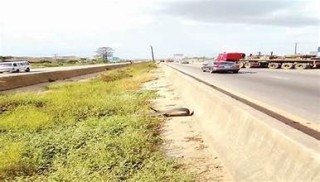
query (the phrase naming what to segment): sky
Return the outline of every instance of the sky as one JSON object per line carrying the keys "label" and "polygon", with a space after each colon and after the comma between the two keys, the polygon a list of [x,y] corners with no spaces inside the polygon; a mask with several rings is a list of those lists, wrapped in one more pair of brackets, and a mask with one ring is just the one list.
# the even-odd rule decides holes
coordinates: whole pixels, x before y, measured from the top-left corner
{"label": "sky", "polygon": [[213,57],[220,52],[243,52],[247,54],[260,52],[268,55],[272,50],[276,55],[293,54],[295,42],[298,46],[298,53],[308,53],[316,50],[320,43],[320,0],[314,0],[76,0],[0,0],[0,55],[23,56],[32,56],[36,57],[57,55],[62,56],[70,56],[91,57],[99,47],[112,47],[115,51],[115,56],[128,59],[145,58],[150,58],[150,45],[154,46],[155,58],[166,58],[178,53],[188,56],[202,56]]}

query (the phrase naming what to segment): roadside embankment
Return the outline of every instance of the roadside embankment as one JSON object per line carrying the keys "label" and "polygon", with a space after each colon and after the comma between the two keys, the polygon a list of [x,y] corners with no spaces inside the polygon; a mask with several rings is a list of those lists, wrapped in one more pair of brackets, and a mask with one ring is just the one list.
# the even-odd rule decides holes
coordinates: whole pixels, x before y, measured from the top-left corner
{"label": "roadside embankment", "polygon": [[110,64],[101,66],[87,67],[72,69],[55,71],[45,72],[36,73],[32,74],[28,74],[16,75],[12,76],[0,77],[0,91],[3,91],[12,89],[31,85],[48,82],[52,82],[58,80],[62,80],[82,75],[105,71],[105,70],[118,68],[123,67],[129,65],[126,63],[124,64]]}
{"label": "roadside embankment", "polygon": [[49,85],[46,93],[31,93],[0,95],[0,181],[192,181],[192,175],[187,174],[173,161],[165,156],[160,150],[161,141],[159,131],[163,119],[151,115],[150,100],[156,97],[155,91],[141,90],[143,84],[154,79],[148,72],[155,68],[154,64],[143,63],[105,72],[98,78],[89,81]]}
{"label": "roadside embankment", "polygon": [[176,91],[189,108],[193,108],[196,117],[206,136],[219,154],[231,173],[235,181],[320,181],[320,142],[314,138],[304,134],[256,110],[193,79],[168,67],[164,67],[167,77],[175,88]]}
{"label": "roadside embankment", "polygon": [[[176,159],[179,165],[188,172],[194,174],[195,181],[202,182],[212,181],[213,182],[232,182],[233,180],[226,167],[225,167],[215,149],[210,146],[203,136],[203,132],[197,123],[198,121],[191,115],[187,116],[171,117],[165,117],[165,121],[161,126],[161,136],[163,143],[161,148],[167,155]],[[165,110],[184,107],[185,105],[179,97],[174,91],[173,87],[168,79],[166,79],[163,69],[157,69],[152,71],[153,73],[158,79],[147,83],[143,86],[147,89],[155,90],[158,97],[152,101],[152,107],[161,111],[165,111]]]}

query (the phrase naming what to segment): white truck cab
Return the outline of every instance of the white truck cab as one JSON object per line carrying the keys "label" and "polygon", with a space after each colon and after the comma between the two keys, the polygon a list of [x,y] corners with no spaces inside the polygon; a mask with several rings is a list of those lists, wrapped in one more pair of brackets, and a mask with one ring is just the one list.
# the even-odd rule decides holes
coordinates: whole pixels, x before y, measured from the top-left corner
{"label": "white truck cab", "polygon": [[30,72],[31,68],[31,67],[28,61],[15,61],[11,62],[0,62],[0,73],[5,72],[15,73],[20,72]]}

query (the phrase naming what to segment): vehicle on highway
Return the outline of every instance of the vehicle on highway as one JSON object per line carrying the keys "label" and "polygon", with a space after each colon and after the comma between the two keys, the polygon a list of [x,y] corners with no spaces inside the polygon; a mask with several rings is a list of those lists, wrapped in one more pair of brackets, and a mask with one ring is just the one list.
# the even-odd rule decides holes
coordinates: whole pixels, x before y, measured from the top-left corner
{"label": "vehicle on highway", "polygon": [[218,55],[215,60],[211,61],[210,60],[207,64],[203,64],[203,65],[201,68],[203,72],[212,72],[210,73],[219,72],[229,72],[238,73],[240,69],[239,64],[238,65],[239,60],[244,58],[246,54],[242,53],[236,53],[238,52],[232,53],[228,53],[224,52],[219,54]]}
{"label": "vehicle on highway", "polygon": [[226,52],[218,54],[217,58],[215,59],[218,61],[227,61],[238,62],[246,56],[245,53],[231,52],[227,53]]}
{"label": "vehicle on highway", "polygon": [[178,62],[180,62],[180,64],[189,64],[189,61],[187,60],[182,60]]}
{"label": "vehicle on highway", "polygon": [[228,61],[222,61],[212,60],[214,61],[210,61],[206,64],[202,64],[204,65],[200,69],[204,72],[216,73],[214,72],[227,72],[238,73],[240,69],[238,64],[236,62]]}
{"label": "vehicle on highway", "polygon": [[241,68],[243,67],[248,68],[260,68],[279,69],[279,68],[286,69],[302,69],[315,68],[319,68],[320,66],[320,59],[316,58],[316,54],[304,54],[306,55],[299,54],[291,55],[279,56],[275,55],[273,55],[272,51],[270,55],[261,55],[260,53],[257,55],[253,55],[251,54],[245,58],[241,59],[239,63]]}
{"label": "vehicle on highway", "polygon": [[12,62],[0,62],[0,73],[7,72],[14,73],[21,72],[25,71],[23,72],[30,72],[31,68],[30,63],[27,61],[16,61]]}

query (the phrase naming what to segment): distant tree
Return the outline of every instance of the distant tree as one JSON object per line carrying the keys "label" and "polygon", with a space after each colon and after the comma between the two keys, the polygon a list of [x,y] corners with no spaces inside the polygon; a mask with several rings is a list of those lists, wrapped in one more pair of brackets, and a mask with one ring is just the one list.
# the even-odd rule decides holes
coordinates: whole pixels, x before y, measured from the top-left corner
{"label": "distant tree", "polygon": [[0,60],[2,61],[6,61],[8,59],[12,59],[14,57],[10,56],[0,56]]}
{"label": "distant tree", "polygon": [[104,61],[108,61],[108,57],[112,57],[113,55],[114,49],[110,47],[99,47],[96,52],[102,59]]}

